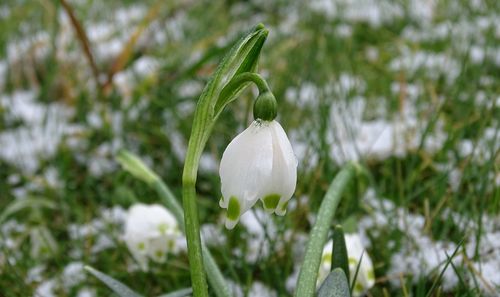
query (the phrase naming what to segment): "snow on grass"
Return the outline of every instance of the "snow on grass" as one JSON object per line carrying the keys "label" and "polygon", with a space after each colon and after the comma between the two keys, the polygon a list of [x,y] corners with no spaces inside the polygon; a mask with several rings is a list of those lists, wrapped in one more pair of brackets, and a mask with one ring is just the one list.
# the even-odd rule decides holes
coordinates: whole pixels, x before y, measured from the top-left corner
{"label": "snow on grass", "polygon": [[[410,212],[406,209],[396,206],[389,200],[378,197],[373,189],[369,189],[362,200],[370,206],[370,214],[359,221],[359,226],[366,243],[370,244],[372,249],[377,249],[377,242],[370,242],[367,235],[377,236],[377,232],[390,232],[398,229],[402,236],[399,248],[392,254],[388,275],[389,281],[395,286],[401,286],[401,276],[416,283],[421,279],[426,279],[430,276],[437,276],[444,268],[448,259],[458,247],[456,243],[445,239],[439,240],[433,238],[426,227],[427,222],[425,216]],[[478,278],[480,287],[486,296],[495,296],[495,287],[500,287],[500,278],[490,271],[500,268],[500,254],[496,253],[500,246],[500,216],[483,216],[483,230],[481,231],[475,222],[462,215],[447,209],[442,212],[442,218],[452,217],[458,226],[463,230],[464,240],[464,245],[459,249],[464,251],[459,253],[452,260],[453,265],[460,268],[460,277],[468,281],[470,286],[474,286],[474,278]],[[459,277],[450,264],[443,274],[442,287],[445,291],[450,291],[458,285]],[[480,256],[478,261],[474,260],[477,241],[477,232],[482,232],[480,248],[478,252]]]}

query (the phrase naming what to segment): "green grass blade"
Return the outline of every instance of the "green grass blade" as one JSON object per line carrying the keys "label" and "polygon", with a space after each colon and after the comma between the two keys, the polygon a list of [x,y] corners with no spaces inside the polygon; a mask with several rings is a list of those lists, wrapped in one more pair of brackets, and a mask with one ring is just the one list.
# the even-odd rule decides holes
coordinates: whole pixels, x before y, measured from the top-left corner
{"label": "green grass blade", "polygon": [[104,273],[101,272],[89,266],[85,266],[84,269],[100,280],[102,282],[109,288],[114,292],[121,297],[142,297],[142,296],[131,289],[124,284],[113,278]]}
{"label": "green grass blade", "polygon": [[350,292],[352,293],[354,289],[356,281],[357,281],[358,274],[360,269],[364,254],[364,250],[363,253],[361,255],[357,265],[356,268],[353,278],[352,284],[350,288]]}
{"label": "green grass blade", "polygon": [[335,268],[341,268],[344,272],[348,282],[349,283],[350,276],[348,259],[348,255],[346,246],[344,234],[342,226],[338,225],[334,227],[333,239],[331,268],[332,272]]}
{"label": "green grass blade", "polygon": [[447,257],[447,261],[446,261],[445,265],[441,271],[439,275],[434,281],[431,287],[431,288],[426,295],[426,297],[430,297],[434,291],[436,289],[439,282],[442,278],[446,270],[456,255],[459,249],[462,245],[464,241],[464,239],[462,239],[458,244],[451,256]]}

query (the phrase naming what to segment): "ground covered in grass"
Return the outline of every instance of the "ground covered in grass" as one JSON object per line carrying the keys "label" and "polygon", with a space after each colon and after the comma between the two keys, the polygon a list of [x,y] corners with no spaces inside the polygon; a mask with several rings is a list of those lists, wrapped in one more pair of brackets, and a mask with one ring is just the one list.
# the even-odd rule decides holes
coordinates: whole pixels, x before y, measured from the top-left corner
{"label": "ground covered in grass", "polygon": [[136,202],[160,203],[155,191],[120,168],[114,156],[123,147],[137,154],[156,171],[180,199],[182,170],[196,99],[225,52],[244,32],[262,21],[271,32],[261,55],[259,72],[267,79],[279,103],[278,119],[286,131],[299,161],[297,189],[284,217],[265,215],[260,206],[246,214],[234,231],[223,228],[223,213],[217,204],[220,197],[219,160],[229,141],[249,124],[254,93],[247,91],[223,113],[203,154],[197,187],[203,236],[238,296],[291,296],[308,235],[327,185],[346,161],[357,160],[367,168],[371,176],[352,184],[334,219],[350,232],[359,234],[374,266],[376,285],[365,294],[372,296],[499,296],[500,286],[500,2],[492,0],[454,0],[222,1],[28,1],[6,0],[0,4],[0,296],[108,296],[109,290],[82,269],[89,264],[150,297],[190,285],[187,256],[183,242],[179,242],[180,253],[161,263],[151,262],[147,271],[142,271],[123,242],[123,224],[129,207]]}

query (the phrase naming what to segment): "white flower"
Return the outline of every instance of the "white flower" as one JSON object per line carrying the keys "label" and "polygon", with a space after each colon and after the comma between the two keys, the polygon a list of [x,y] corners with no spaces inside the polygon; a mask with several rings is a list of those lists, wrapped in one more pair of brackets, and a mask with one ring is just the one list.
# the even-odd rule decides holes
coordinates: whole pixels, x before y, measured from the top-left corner
{"label": "white flower", "polygon": [[[345,239],[348,256],[348,261],[349,265],[351,285],[358,266],[359,261],[362,255],[362,261],[360,265],[353,291],[353,296],[361,296],[374,285],[375,281],[373,266],[371,259],[364,249],[360,236],[357,234],[345,234]],[[318,282],[320,284],[324,281],[330,272],[331,268],[332,250],[333,243],[331,239],[324,247],[319,271]]]}
{"label": "white flower", "polygon": [[124,239],[130,251],[143,270],[148,270],[148,258],[156,262],[164,262],[166,258],[167,253],[177,253],[179,249],[178,241],[182,236],[177,223],[173,215],[166,209],[162,206],[157,204],[149,205],[139,203],[134,205],[129,209],[125,224],[125,230]]}
{"label": "white flower", "polygon": [[221,207],[227,209],[226,228],[231,229],[236,225],[240,216],[255,204],[258,199],[262,201],[264,208],[267,212],[285,215],[287,204],[295,190],[297,174],[297,161],[287,136],[280,124],[275,121],[268,121],[256,120],[244,131],[231,141],[223,154],[220,166],[220,170],[222,198],[219,203]]}

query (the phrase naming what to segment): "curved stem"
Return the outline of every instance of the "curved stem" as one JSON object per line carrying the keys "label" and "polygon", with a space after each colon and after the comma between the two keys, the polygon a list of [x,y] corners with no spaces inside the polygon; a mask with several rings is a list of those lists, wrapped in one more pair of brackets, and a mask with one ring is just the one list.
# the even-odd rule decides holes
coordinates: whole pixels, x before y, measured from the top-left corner
{"label": "curved stem", "polygon": [[220,94],[220,98],[226,98],[228,93],[230,94],[240,87],[243,83],[252,82],[259,88],[259,93],[263,93],[270,90],[268,85],[266,81],[257,73],[251,72],[246,72],[237,75],[223,88]]}

